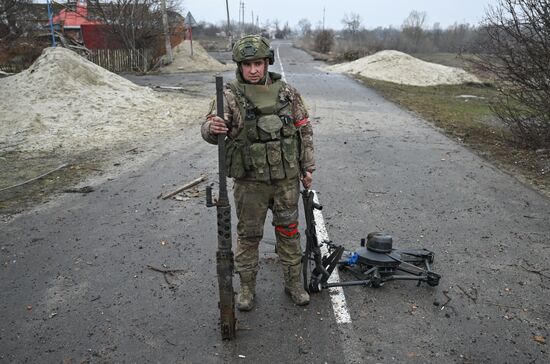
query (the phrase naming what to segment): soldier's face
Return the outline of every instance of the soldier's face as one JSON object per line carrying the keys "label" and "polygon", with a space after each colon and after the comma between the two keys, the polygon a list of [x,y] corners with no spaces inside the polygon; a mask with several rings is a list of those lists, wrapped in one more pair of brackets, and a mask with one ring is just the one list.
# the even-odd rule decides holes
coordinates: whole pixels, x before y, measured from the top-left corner
{"label": "soldier's face", "polygon": [[241,69],[244,79],[248,82],[252,84],[256,84],[261,81],[265,74],[266,70],[266,63],[264,59],[260,59],[258,60],[246,60],[241,63]]}

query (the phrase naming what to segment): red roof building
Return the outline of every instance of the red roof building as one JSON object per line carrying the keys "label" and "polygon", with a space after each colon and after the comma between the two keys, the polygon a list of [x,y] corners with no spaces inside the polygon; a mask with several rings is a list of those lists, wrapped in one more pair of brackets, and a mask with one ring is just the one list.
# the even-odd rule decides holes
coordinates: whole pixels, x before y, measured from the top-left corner
{"label": "red roof building", "polygon": [[77,0],[75,10],[65,8],[53,17],[52,21],[53,25],[59,25],[61,29],[68,30],[80,30],[81,25],[88,24],[100,24],[102,23],[96,20],[92,20],[88,19],[88,13],[87,4],[86,0]]}

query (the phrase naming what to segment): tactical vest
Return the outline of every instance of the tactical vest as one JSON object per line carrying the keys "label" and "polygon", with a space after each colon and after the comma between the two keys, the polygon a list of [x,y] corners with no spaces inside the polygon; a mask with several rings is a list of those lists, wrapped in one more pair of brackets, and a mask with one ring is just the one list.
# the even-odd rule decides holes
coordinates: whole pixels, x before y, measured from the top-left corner
{"label": "tactical vest", "polygon": [[253,179],[260,181],[278,180],[297,177],[300,171],[299,164],[299,134],[292,117],[290,100],[281,100],[279,94],[283,84],[280,79],[276,79],[271,85],[255,85],[242,83],[237,80],[232,81],[228,85],[235,95],[238,102],[242,120],[244,126],[235,137],[226,141],[226,164],[229,177]]}

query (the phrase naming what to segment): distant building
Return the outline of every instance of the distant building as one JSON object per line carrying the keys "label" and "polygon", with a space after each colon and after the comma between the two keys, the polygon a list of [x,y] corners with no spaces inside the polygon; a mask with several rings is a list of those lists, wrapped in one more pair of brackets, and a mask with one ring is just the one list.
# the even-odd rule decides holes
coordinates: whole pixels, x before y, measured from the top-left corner
{"label": "distant building", "polygon": [[54,28],[62,32],[64,36],[80,42],[83,42],[82,25],[90,26],[94,26],[102,24],[99,20],[91,20],[88,16],[87,0],[74,0],[72,1],[67,1],[66,7],[53,16],[52,21]]}

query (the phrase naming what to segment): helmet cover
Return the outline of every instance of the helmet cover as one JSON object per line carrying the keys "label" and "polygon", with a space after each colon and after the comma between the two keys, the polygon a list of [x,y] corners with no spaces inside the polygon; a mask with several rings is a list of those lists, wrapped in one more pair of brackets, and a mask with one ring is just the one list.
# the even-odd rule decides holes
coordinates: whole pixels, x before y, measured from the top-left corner
{"label": "helmet cover", "polygon": [[271,66],[274,62],[274,52],[270,47],[268,41],[263,37],[259,35],[247,35],[238,40],[233,47],[233,51],[232,58],[234,62],[239,63],[248,60],[265,59],[265,58],[269,59],[269,63]]}

